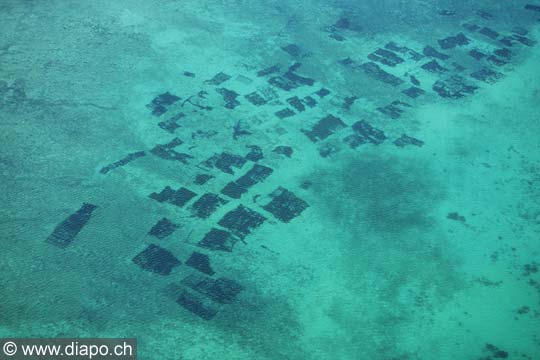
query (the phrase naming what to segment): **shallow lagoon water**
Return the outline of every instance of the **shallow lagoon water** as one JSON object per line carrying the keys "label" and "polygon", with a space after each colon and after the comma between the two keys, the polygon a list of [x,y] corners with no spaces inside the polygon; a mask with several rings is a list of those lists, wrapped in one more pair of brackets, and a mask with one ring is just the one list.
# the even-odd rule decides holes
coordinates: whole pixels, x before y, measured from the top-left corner
{"label": "shallow lagoon water", "polygon": [[[27,2],[7,0],[0,3],[0,90],[1,178],[0,333],[1,337],[138,337],[141,359],[540,359],[539,231],[540,131],[539,13],[534,2],[367,1],[263,2],[225,1]],[[85,203],[96,205],[87,222],[75,216],[76,234],[55,233],[68,244],[60,247],[49,236]],[[231,234],[210,247],[200,243],[213,228]],[[164,217],[175,226],[150,231]],[[157,256],[143,252],[153,244],[161,249]]]}

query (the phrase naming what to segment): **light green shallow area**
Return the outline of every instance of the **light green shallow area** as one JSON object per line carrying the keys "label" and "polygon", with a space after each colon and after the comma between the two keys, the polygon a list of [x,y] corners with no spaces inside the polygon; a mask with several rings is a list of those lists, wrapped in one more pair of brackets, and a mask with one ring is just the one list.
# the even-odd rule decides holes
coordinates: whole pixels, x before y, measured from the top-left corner
{"label": "light green shallow area", "polygon": [[[139,359],[403,359],[540,359],[540,65],[538,11],[525,9],[526,0],[508,3],[431,1],[212,1],[6,1],[0,2],[0,271],[0,337],[138,337]],[[218,313],[207,321],[179,304],[167,289],[197,271],[185,263],[193,251],[208,255],[216,277],[232,279],[244,288],[230,304],[212,303]],[[432,59],[413,60],[399,53],[407,61],[394,67],[379,63],[380,68],[406,81],[395,88],[366,74],[359,65],[371,61],[367,55],[391,41],[421,53],[427,44],[452,57],[438,62],[448,69],[435,74],[420,67]],[[197,244],[222,217],[241,204],[263,215],[267,220],[234,246],[232,252],[204,249]],[[272,175],[251,187],[239,200],[220,194],[223,187],[252,168],[251,160],[230,174],[203,163],[222,151],[244,156],[252,145],[260,146],[265,157],[256,163],[272,168]],[[206,219],[191,215],[194,198],[184,208],[156,201],[148,196],[165,188],[186,187],[197,194],[216,193],[228,201]],[[472,48],[488,53],[502,44],[462,25],[475,23],[499,31],[499,39],[521,33],[535,45],[513,41],[511,58],[502,67],[467,55]],[[70,245],[63,249],[45,242],[56,226],[85,203],[98,206]],[[168,275],[143,270],[132,259],[150,244],[157,244],[183,262]],[[297,61],[302,64],[295,73],[315,80],[314,84],[287,91],[269,85],[269,76],[257,76],[258,71],[279,63],[282,73]],[[310,205],[287,223],[264,208],[279,185]],[[456,74],[479,88],[474,93],[455,99],[439,96],[432,84]],[[345,140],[355,122],[363,119],[387,136],[379,145],[368,141],[353,149]],[[305,133],[330,113],[348,125],[315,142]],[[184,142],[176,149],[193,157],[185,163],[163,159],[150,153],[157,144],[165,144],[177,137]],[[318,105],[282,119],[275,115],[292,96],[313,96]],[[168,92],[182,98],[157,117],[147,105],[158,95]],[[147,233],[164,216],[180,226],[174,233],[160,240]],[[276,97],[261,107],[250,103],[243,95],[272,89]],[[471,43],[443,50],[437,41],[463,32]],[[103,174],[99,170],[137,150],[147,155]],[[408,104],[397,119],[376,110],[398,100]],[[497,81],[482,82],[469,75],[482,67],[501,73]],[[403,95],[413,75],[426,93],[414,99]],[[219,87],[237,92],[239,105],[228,109]],[[157,124],[182,111],[176,130],[167,132]],[[402,133],[423,141],[423,146],[395,146]],[[218,86],[207,81],[222,71],[232,77]],[[271,151],[277,146],[290,146],[294,152],[290,158]],[[202,186],[193,183],[197,174],[208,173],[214,177]],[[289,55],[282,47],[296,43],[299,53]],[[322,86],[331,92],[325,97],[314,95]],[[236,125],[249,132],[234,139]],[[349,108],[342,104],[352,95],[357,97]],[[354,65],[339,63],[349,57]]]}

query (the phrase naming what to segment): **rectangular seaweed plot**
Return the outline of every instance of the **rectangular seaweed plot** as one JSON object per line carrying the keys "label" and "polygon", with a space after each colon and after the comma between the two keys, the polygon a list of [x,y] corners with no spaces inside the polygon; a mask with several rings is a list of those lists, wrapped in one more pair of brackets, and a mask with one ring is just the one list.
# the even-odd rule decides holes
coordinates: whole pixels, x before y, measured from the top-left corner
{"label": "rectangular seaweed plot", "polygon": [[426,56],[434,58],[441,60],[447,60],[451,57],[449,55],[442,53],[438,51],[434,48],[430,46],[426,46],[423,50],[423,54]]}
{"label": "rectangular seaweed plot", "polygon": [[377,108],[378,111],[393,119],[397,119],[398,118],[403,114],[404,110],[404,108],[412,106],[410,104],[397,100],[385,106]]}
{"label": "rectangular seaweed plot", "polygon": [[156,116],[160,116],[167,111],[169,106],[182,99],[181,98],[168,92],[166,92],[155,97],[146,107],[152,110],[152,114]]}
{"label": "rectangular seaweed plot", "polygon": [[368,75],[373,78],[386,83],[393,86],[398,86],[404,83],[404,80],[401,79],[387,72],[382,69],[376,64],[372,62],[367,62],[359,66],[364,70],[364,72]]}
{"label": "rectangular seaweed plot", "polygon": [[252,230],[260,226],[266,219],[263,215],[240,204],[238,207],[224,215],[224,217],[217,223],[221,226],[228,229],[232,233],[238,237],[243,238],[250,234]]}
{"label": "rectangular seaweed plot", "polygon": [[162,275],[169,275],[173,268],[180,265],[181,263],[171,252],[155,244],[151,244],[144,250],[137,255],[132,259],[133,263],[141,267],[142,269]]}
{"label": "rectangular seaweed plot", "polygon": [[448,49],[452,49],[456,47],[468,45],[471,41],[462,33],[458,33],[458,34],[454,36],[450,36],[440,40],[438,40],[439,46],[443,49],[447,50]]}
{"label": "rectangular seaweed plot", "polygon": [[311,130],[302,130],[311,141],[315,142],[326,139],[329,136],[335,132],[344,128],[347,126],[341,119],[332,115],[327,115],[313,126]]}
{"label": "rectangular seaweed plot", "polygon": [[176,206],[182,207],[186,204],[198,194],[184,187],[179,188],[178,190],[173,190],[171,187],[167,186],[159,193],[152,193],[149,197],[159,202],[167,202]]}
{"label": "rectangular seaweed plot", "polygon": [[470,74],[471,77],[484,82],[492,84],[503,77],[503,74],[500,73],[488,68],[483,68]]}
{"label": "rectangular seaweed plot", "polygon": [[455,75],[448,78],[439,80],[432,87],[434,91],[438,93],[438,95],[444,98],[455,99],[463,98],[467,95],[472,94],[478,89],[476,86],[468,84],[462,76]]}
{"label": "rectangular seaweed plot", "polygon": [[188,259],[185,264],[201,272],[211,276],[215,273],[211,265],[209,256],[200,252],[194,251]]}
{"label": "rectangular seaweed plot", "polygon": [[404,59],[398,56],[398,55],[391,51],[386,49],[379,48],[374,52],[368,55],[368,57],[370,60],[379,62],[385,65],[393,67],[399,64],[404,62]]}
{"label": "rectangular seaweed plot", "polygon": [[206,300],[202,299],[200,295],[198,296],[193,293],[183,289],[178,292],[178,297],[176,298],[176,302],[185,309],[189,311],[195,315],[207,321],[213,319],[217,313],[217,310]]}
{"label": "rectangular seaweed plot", "polygon": [[227,203],[228,201],[213,193],[206,193],[199,198],[192,206],[192,213],[193,215],[203,219],[207,218],[211,215],[221,206]]}
{"label": "rectangular seaweed plot", "polygon": [[183,153],[177,152],[174,148],[184,143],[179,138],[175,138],[166,144],[159,144],[150,150],[152,154],[166,160],[179,161],[185,164],[189,161],[188,160],[193,158],[191,155]]}
{"label": "rectangular seaweed plot", "polygon": [[247,161],[244,157],[226,152],[222,152],[221,154],[217,154],[208,159],[204,161],[204,165],[211,168],[215,167],[225,173],[234,174],[233,167],[238,169],[242,167]]}
{"label": "rectangular seaweed plot", "polygon": [[245,288],[233,280],[223,277],[217,279],[213,279],[200,274],[192,274],[182,280],[182,284],[206,296],[213,301],[222,304],[232,303],[240,292]]}
{"label": "rectangular seaweed plot", "polygon": [[217,74],[211,79],[205,81],[205,84],[214,85],[220,85],[225,82],[232,78],[231,77],[231,76],[223,72],[220,72]]}
{"label": "rectangular seaweed plot", "polygon": [[283,222],[287,223],[302,213],[309,205],[303,200],[299,198],[292,192],[282,187],[279,187],[269,195],[273,199],[266,205],[262,208],[271,213],[278,219]]}
{"label": "rectangular seaweed plot", "polygon": [[233,182],[228,183],[222,190],[221,193],[230,197],[237,199],[241,197],[241,195],[248,191],[249,188],[258,183],[263,181],[273,173],[273,169],[259,164],[255,164],[248,172]]}
{"label": "rectangular seaweed plot", "polygon": [[352,135],[347,136],[344,140],[350,147],[354,149],[363,144],[370,143],[374,145],[378,145],[384,142],[387,138],[383,131],[374,127],[370,124],[364,120],[361,120],[352,125],[354,132]]}
{"label": "rectangular seaweed plot", "polygon": [[58,224],[46,241],[51,244],[61,248],[65,248],[73,242],[77,235],[88,222],[93,212],[97,207],[97,206],[88,203],[84,203],[77,211]]}
{"label": "rectangular seaweed plot", "polygon": [[199,240],[198,246],[211,250],[217,250],[222,251],[231,252],[234,246],[238,239],[234,237],[229,232],[222,229],[212,228],[204,237],[200,242]]}
{"label": "rectangular seaweed plot", "polygon": [[154,236],[160,239],[162,239],[170,235],[176,230],[180,227],[179,226],[168,219],[166,218],[162,218],[152,227],[148,233],[149,235]]}
{"label": "rectangular seaweed plot", "polygon": [[183,207],[184,206],[192,199],[197,195],[196,193],[184,187],[181,187],[173,194],[169,200],[170,203],[179,207]]}
{"label": "rectangular seaweed plot", "polygon": [[130,162],[138,158],[145,156],[145,152],[143,151],[139,151],[137,152],[131,153],[126,156],[120,160],[117,161],[102,168],[100,171],[101,174],[105,174],[112,170],[125,165]]}
{"label": "rectangular seaweed plot", "polygon": [[400,138],[396,139],[393,143],[395,145],[399,147],[404,147],[409,145],[413,145],[418,147],[422,147],[424,144],[424,142],[420,140],[405,134],[402,134]]}
{"label": "rectangular seaweed plot", "polygon": [[217,310],[211,302],[211,301],[203,298],[203,296],[187,289],[181,285],[174,283],[167,285],[164,292],[167,296],[175,301],[179,305],[193,314],[205,320],[211,320],[217,314]]}
{"label": "rectangular seaweed plot", "polygon": [[180,126],[178,123],[179,120],[185,116],[185,114],[183,113],[179,113],[173,116],[172,116],[166,120],[158,123],[158,126],[164,130],[170,133],[174,133],[176,129],[180,128]]}

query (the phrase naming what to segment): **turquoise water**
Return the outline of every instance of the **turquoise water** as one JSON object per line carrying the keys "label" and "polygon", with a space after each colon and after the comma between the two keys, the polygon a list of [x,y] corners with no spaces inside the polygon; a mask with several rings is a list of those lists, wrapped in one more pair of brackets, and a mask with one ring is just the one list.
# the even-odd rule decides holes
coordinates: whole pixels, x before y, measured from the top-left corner
{"label": "turquoise water", "polygon": [[3,245],[0,257],[0,337],[138,337],[140,359],[540,359],[540,146],[540,51],[540,3],[534,1],[307,1],[123,1],[5,1],[0,2],[0,234]]}

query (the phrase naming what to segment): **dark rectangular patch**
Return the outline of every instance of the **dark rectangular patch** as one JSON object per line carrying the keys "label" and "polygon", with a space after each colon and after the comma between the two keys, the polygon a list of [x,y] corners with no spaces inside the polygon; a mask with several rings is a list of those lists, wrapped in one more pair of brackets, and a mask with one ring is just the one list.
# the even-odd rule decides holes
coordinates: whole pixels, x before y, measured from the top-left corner
{"label": "dark rectangular patch", "polygon": [[540,5],[528,4],[526,4],[524,8],[527,10],[533,11],[540,12]]}
{"label": "dark rectangular patch", "polygon": [[404,112],[404,108],[412,106],[404,102],[396,100],[386,106],[377,108],[378,111],[392,118],[392,119],[396,119],[400,117]]}
{"label": "dark rectangular patch", "polygon": [[347,126],[341,119],[332,115],[328,115],[322,119],[313,126],[311,130],[301,130],[313,142],[315,142],[326,139],[329,136],[335,132],[344,128]]}
{"label": "dark rectangular patch", "polygon": [[91,218],[92,213],[98,206],[88,203],[84,203],[79,209],[57,225],[46,241],[47,242],[60,248],[65,248],[73,242],[78,234]]}
{"label": "dark rectangular patch", "polygon": [[462,33],[458,33],[457,35],[448,37],[440,40],[438,40],[439,46],[443,49],[452,49],[458,46],[464,46],[469,44],[470,40]]}
{"label": "dark rectangular patch", "polygon": [[290,158],[292,156],[293,152],[293,148],[289,146],[276,146],[272,151],[278,154],[280,154]]}
{"label": "dark rectangular patch", "polygon": [[331,33],[327,36],[337,41],[340,41],[341,42],[345,40],[345,37],[339,34],[335,33]]}
{"label": "dark rectangular patch", "polygon": [[239,199],[249,188],[257,183],[265,180],[273,171],[273,169],[259,164],[255,164],[248,172],[233,182],[229,182],[221,191],[221,193],[228,196],[232,198]]}
{"label": "dark rectangular patch", "polygon": [[480,10],[476,11],[476,14],[486,20],[491,20],[493,17],[493,15],[483,10]]}
{"label": "dark rectangular patch", "polygon": [[506,36],[500,39],[499,38],[499,42],[505,46],[510,47],[512,47],[514,44],[515,40],[510,36]]}
{"label": "dark rectangular patch", "polygon": [[247,192],[247,189],[239,185],[236,182],[232,181],[228,183],[227,183],[224,188],[220,191],[221,193],[222,194],[234,199],[240,199],[240,198],[243,194]]}
{"label": "dark rectangular patch", "polygon": [[301,100],[296,96],[295,96],[287,99],[286,101],[299,112],[303,112],[305,109],[305,107]]}
{"label": "dark rectangular patch", "polygon": [[286,91],[290,91],[300,86],[293,81],[287,78],[280,76],[276,76],[269,79],[268,82],[271,85],[279,88]]}
{"label": "dark rectangular patch", "polygon": [[291,43],[281,47],[281,49],[290,55],[294,57],[297,57],[301,55],[301,50],[299,46]]}
{"label": "dark rectangular patch", "polygon": [[150,244],[147,248],[133,258],[133,262],[144,270],[156,273],[162,275],[169,275],[174,267],[178,267],[181,263],[171,252],[155,244]]}
{"label": "dark rectangular patch", "polygon": [[145,156],[145,152],[143,151],[139,151],[137,152],[131,153],[126,156],[120,160],[117,161],[102,168],[100,171],[101,174],[105,174],[112,170],[125,165],[130,162],[138,158]]}
{"label": "dark rectangular patch", "polygon": [[479,70],[472,73],[471,72],[471,77],[484,82],[492,84],[503,77],[503,74],[487,68],[483,68]]}
{"label": "dark rectangular patch", "polygon": [[146,107],[152,110],[152,114],[156,116],[160,116],[167,111],[169,106],[180,100],[181,98],[168,92],[166,92],[155,97]]}
{"label": "dark rectangular patch", "polygon": [[172,197],[175,192],[171,187],[167,186],[159,193],[152,192],[149,196],[151,198],[159,202],[163,202],[167,201]]}
{"label": "dark rectangular patch", "polygon": [[282,187],[279,187],[269,195],[273,199],[262,208],[274,215],[275,217],[283,222],[287,223],[302,213],[309,205],[303,200],[299,198],[292,192]]}
{"label": "dark rectangular patch", "polygon": [[361,120],[352,125],[354,133],[343,140],[353,149],[361,145],[366,143],[370,143],[374,145],[378,145],[384,142],[387,138],[383,131],[374,127],[365,120]]}
{"label": "dark rectangular patch", "polygon": [[221,72],[217,74],[211,79],[205,81],[206,84],[215,85],[219,85],[223,83],[231,78],[231,76],[223,72]]}
{"label": "dark rectangular patch", "polygon": [[230,174],[234,174],[233,168],[241,168],[247,161],[245,157],[233,154],[226,152],[222,152],[221,154],[217,154],[206,160],[203,164],[209,167],[215,167],[224,172]]}
{"label": "dark rectangular patch", "polygon": [[450,56],[446,54],[440,52],[434,48],[430,46],[426,46],[423,50],[423,54],[426,56],[434,58],[441,60],[446,60],[450,58]]}
{"label": "dark rectangular patch", "polygon": [[312,97],[311,96],[307,96],[303,98],[302,101],[305,105],[311,108],[315,107],[317,105],[317,101]]}
{"label": "dark rectangular patch", "polygon": [[346,110],[350,110],[351,107],[357,99],[359,99],[358,97],[353,95],[354,96],[351,96],[345,97],[342,105],[342,108]]}
{"label": "dark rectangular patch", "polygon": [[173,149],[183,143],[179,138],[173,138],[169,143],[165,144],[159,144],[154,147],[151,151],[152,154],[166,160],[178,161],[183,163],[187,163],[189,159],[193,158],[193,156],[183,153],[179,153]]}
{"label": "dark rectangular patch", "polygon": [[292,110],[289,108],[285,108],[283,109],[278,111],[274,114],[279,118],[282,119],[290,117],[295,115],[296,113]]}
{"label": "dark rectangular patch", "polygon": [[221,226],[228,229],[232,233],[241,238],[245,237],[251,233],[251,231],[263,224],[266,219],[264,216],[240,204],[238,207],[224,215],[224,217],[217,223]]}
{"label": "dark rectangular patch", "polygon": [[502,59],[501,59],[494,55],[492,55],[487,58],[487,61],[493,65],[498,66],[498,67],[506,65],[508,62]]}
{"label": "dark rectangular patch", "polygon": [[413,87],[410,87],[402,91],[404,94],[411,98],[416,98],[421,95],[425,93],[426,92],[422,89],[418,87]]}
{"label": "dark rectangular patch", "polygon": [[197,185],[202,185],[206,183],[215,176],[208,174],[197,174],[194,182]]}
{"label": "dark rectangular patch", "polygon": [[229,232],[221,229],[212,228],[197,245],[201,247],[212,250],[217,250],[222,251],[231,252],[234,246],[237,241]]}
{"label": "dark rectangular patch", "polygon": [[177,206],[182,207],[194,197],[196,196],[196,193],[184,187],[174,191],[171,187],[167,186],[159,193],[152,193],[149,197],[159,202],[167,202]]}
{"label": "dark rectangular patch", "polygon": [[304,86],[310,86],[314,85],[315,81],[316,80],[296,74],[296,70],[301,66],[301,64],[297,62],[290,66],[288,70],[283,76],[287,79],[291,81],[296,84],[297,87]]}
{"label": "dark rectangular patch", "polygon": [[206,193],[199,198],[192,206],[192,214],[200,218],[207,218],[217,210],[221,206],[227,203],[228,201],[220,197],[216,194],[210,193]]}
{"label": "dark rectangular patch", "polygon": [[180,128],[180,124],[179,126],[178,121],[179,120],[186,115],[182,113],[179,113],[175,115],[164,121],[158,123],[158,126],[164,130],[170,133],[174,133],[176,129]]}
{"label": "dark rectangular patch", "polygon": [[496,39],[499,35],[499,33],[492,29],[487,27],[483,27],[479,32],[479,33],[492,39]]}
{"label": "dark rectangular patch", "polygon": [[257,72],[257,76],[260,77],[266,76],[277,72],[280,70],[280,66],[276,64],[261,70]]}
{"label": "dark rectangular patch", "polygon": [[513,38],[520,42],[522,44],[530,47],[535,45],[536,43],[536,41],[528,38],[524,36],[518,35],[514,35]]}
{"label": "dark rectangular patch", "polygon": [[201,272],[211,276],[215,273],[211,266],[210,261],[208,255],[204,254],[194,251],[186,262],[185,264]]}
{"label": "dark rectangular patch", "polygon": [[331,156],[339,151],[339,148],[333,144],[325,143],[327,144],[324,144],[318,148],[318,151],[321,157],[326,158]]}
{"label": "dark rectangular patch", "polygon": [[323,98],[330,94],[330,92],[329,90],[325,88],[323,88],[319,89],[319,90],[315,92],[315,94],[322,98]]}
{"label": "dark rectangular patch", "polygon": [[477,60],[480,60],[486,57],[487,55],[480,51],[476,49],[473,49],[468,52],[468,53],[470,56]]}
{"label": "dark rectangular patch", "polygon": [[385,48],[394,52],[401,53],[406,53],[408,50],[408,48],[403,46],[401,46],[392,41],[390,42],[388,42],[385,46]]}
{"label": "dark rectangular patch", "polygon": [[477,30],[481,27],[473,23],[467,23],[462,26],[464,27],[468,30],[472,32],[478,31]]}
{"label": "dark rectangular patch", "polygon": [[433,60],[429,62],[422,65],[421,68],[427,71],[434,73],[440,73],[447,72],[448,70],[440,65],[436,60]]}
{"label": "dark rectangular patch", "polygon": [[399,45],[392,41],[387,43],[384,47],[384,48],[393,52],[398,53],[409,56],[409,58],[415,61],[421,60],[424,56],[416,51],[405,46],[403,46]]}
{"label": "dark rectangular patch", "polygon": [[256,92],[252,92],[252,93],[245,95],[245,98],[251,103],[256,106],[258,106],[265,105],[267,102],[267,100],[265,99],[260,95]]}
{"label": "dark rectangular patch", "polygon": [[166,218],[162,218],[152,227],[148,233],[149,235],[154,236],[160,239],[162,239],[168,236],[174,232],[175,230],[179,228],[179,226],[168,219]]}
{"label": "dark rectangular patch", "polygon": [[404,83],[404,80],[401,79],[383,70],[376,64],[372,62],[367,62],[359,66],[361,67],[366,74],[373,78],[386,83],[393,86],[398,86]]}
{"label": "dark rectangular patch", "polygon": [[184,187],[182,187],[175,191],[175,193],[169,198],[168,202],[179,207],[183,207],[186,204],[197,195],[196,193]]}
{"label": "dark rectangular patch", "polygon": [[479,88],[475,86],[468,84],[462,76],[454,75],[448,78],[439,80],[433,85],[433,90],[438,93],[442,97],[452,99],[458,99],[463,97],[469,94],[472,94]]}
{"label": "dark rectangular patch", "polygon": [[241,95],[232,90],[224,88],[217,88],[216,91],[220,94],[225,102],[225,108],[229,109],[233,109],[237,106],[241,103],[237,100],[237,96]]}
{"label": "dark rectangular patch", "polygon": [[192,274],[182,280],[182,284],[206,296],[213,301],[222,304],[228,304],[233,302],[238,295],[244,288],[239,284],[233,280],[223,277],[217,279],[213,279],[200,274]]}
{"label": "dark rectangular patch", "polygon": [[243,187],[248,188],[260,182],[264,181],[267,177],[271,175],[273,171],[273,169],[263,165],[255,164],[248,172],[236,180],[236,183]]}
{"label": "dark rectangular patch", "polygon": [[176,302],[184,308],[194,314],[207,321],[213,319],[217,313],[217,310],[213,307],[204,301],[193,294],[183,289],[178,295]]}
{"label": "dark rectangular patch", "polygon": [[493,51],[494,55],[498,56],[499,57],[507,59],[505,60],[510,60],[513,54],[512,53],[509,49],[505,48],[498,48],[500,49],[496,49]]}
{"label": "dark rectangular patch", "polygon": [[399,64],[404,62],[404,59],[399,56],[390,50],[379,48],[374,52],[368,55],[368,57],[370,60],[379,62],[385,65],[393,67]]}
{"label": "dark rectangular patch", "polygon": [[247,147],[251,150],[246,154],[245,159],[249,160],[250,161],[256,162],[264,158],[262,148],[256,145],[248,145]]}
{"label": "dark rectangular patch", "polygon": [[350,66],[354,64],[354,61],[349,57],[339,60],[338,61],[339,64],[346,66]]}
{"label": "dark rectangular patch", "polygon": [[412,145],[420,147],[424,146],[424,142],[418,139],[409,136],[405,134],[402,135],[402,136],[394,141],[393,144],[399,147],[404,147],[408,145]]}

